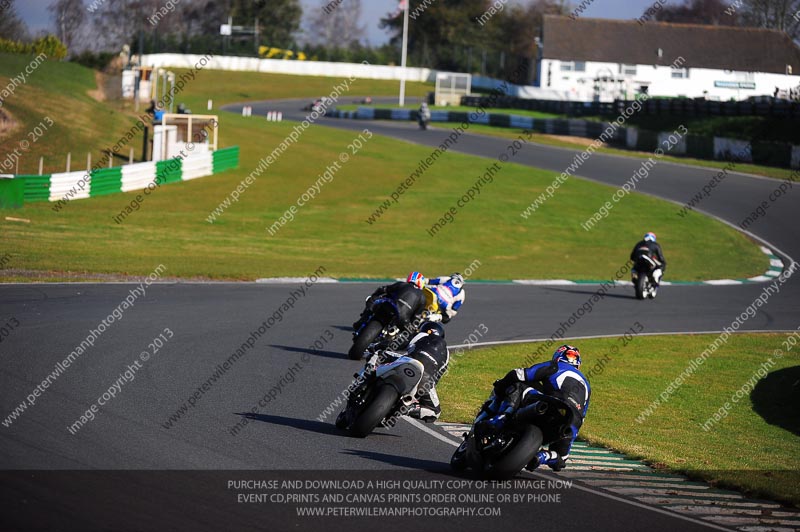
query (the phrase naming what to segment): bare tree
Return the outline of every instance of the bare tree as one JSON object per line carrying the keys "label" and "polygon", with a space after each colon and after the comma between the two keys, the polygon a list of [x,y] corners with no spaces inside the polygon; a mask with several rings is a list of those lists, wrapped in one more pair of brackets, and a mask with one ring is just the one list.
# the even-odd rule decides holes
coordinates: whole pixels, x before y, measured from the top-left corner
{"label": "bare tree", "polygon": [[800,39],[800,0],[744,0],[739,10],[743,23],[749,26],[760,27],[784,31],[795,40]]}
{"label": "bare tree", "polygon": [[362,9],[361,0],[342,0],[337,5],[336,0],[321,0],[319,7],[310,14],[306,40],[313,44],[319,44],[333,48],[344,48],[364,38],[365,29],[360,23]]}
{"label": "bare tree", "polygon": [[48,8],[53,18],[57,35],[62,42],[66,45],[71,52],[76,39],[85,21],[86,9],[82,0],[55,0]]}
{"label": "bare tree", "polygon": [[125,44],[130,44],[135,50],[136,46],[133,41],[139,31],[147,32],[154,27],[147,21],[164,3],[158,0],[106,0],[93,16],[93,23],[96,29],[96,34],[102,42],[97,46],[101,49],[118,50]]}
{"label": "bare tree", "polygon": [[27,36],[27,29],[24,23],[19,17],[16,11],[15,4],[15,0],[11,0],[10,3],[0,10],[0,38],[11,40],[24,40]]}
{"label": "bare tree", "polygon": [[737,19],[735,9],[731,9],[727,2],[723,0],[684,0],[684,4],[669,4],[665,6],[656,13],[655,19],[663,22],[686,23],[714,25],[737,25]]}

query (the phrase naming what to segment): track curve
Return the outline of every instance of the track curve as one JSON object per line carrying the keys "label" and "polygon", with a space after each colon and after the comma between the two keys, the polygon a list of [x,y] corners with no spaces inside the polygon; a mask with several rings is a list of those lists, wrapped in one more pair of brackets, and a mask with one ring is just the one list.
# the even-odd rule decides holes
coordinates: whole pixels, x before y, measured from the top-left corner
{"label": "track curve", "polygon": [[[79,529],[102,529],[122,518],[150,530],[141,514],[153,510],[152,489],[171,510],[156,513],[163,528],[228,529],[293,529],[319,526],[320,520],[300,520],[287,513],[267,526],[257,508],[233,504],[225,483],[236,471],[266,470],[273,475],[321,471],[421,474],[426,479],[449,478],[447,461],[453,448],[405,423],[362,440],[342,436],[322,414],[348,383],[358,363],[346,360],[350,322],[357,316],[370,284],[316,284],[229,368],[222,366],[243,342],[286,301],[297,284],[163,283],[150,286],[145,294],[13,422],[0,428],[3,501],[50,500],[53,515],[39,517],[41,523],[65,517]],[[17,319],[21,325],[2,345],[0,415],[6,416],[130,293],[128,284],[0,285],[0,315]],[[661,292],[656,305],[634,305],[630,288],[617,288],[571,328],[567,336],[621,333],[638,319],[648,332],[720,331],[763,290],[762,284],[734,286],[675,286]],[[448,338],[457,344],[482,323],[488,330],[485,342],[547,337],[595,292],[594,286],[469,286],[469,303],[448,328]],[[552,529],[569,526],[614,530],[621,515],[630,529],[707,530],[708,526],[586,493],[566,493],[565,505],[540,505],[537,528]],[[747,215],[759,198],[768,196],[778,182],[733,173],[703,204],[704,211],[734,224]],[[800,196],[788,195],[751,228],[754,235],[773,244],[788,263],[800,254]],[[661,162],[642,186],[642,191],[682,204],[717,171]],[[742,329],[749,330],[794,330],[800,322],[800,285],[794,277]],[[67,428],[121,375],[166,327],[175,334],[95,417],[73,435]],[[582,177],[620,186],[642,164],[640,160],[596,154],[579,170]],[[374,133],[431,146],[438,145],[448,129],[434,128],[421,133],[413,123],[369,123]],[[573,150],[534,145],[525,147],[517,162],[560,172],[573,159]],[[390,530],[414,528],[484,530],[488,521],[435,519],[423,522],[401,519],[380,524]],[[505,140],[467,133],[454,150],[492,158],[504,148]],[[254,111],[283,110],[285,119],[302,119],[305,100],[253,103]],[[81,496],[83,485],[105,490],[113,511]],[[363,128],[363,122],[322,118],[318,125],[352,130]],[[246,426],[233,427],[275,388],[274,396]],[[531,521],[528,512],[517,512],[507,522],[521,526]],[[345,520],[328,520],[331,530],[358,529]],[[6,528],[24,528],[19,521],[3,512]],[[73,471],[66,477],[45,478],[44,470]],[[53,493],[66,485],[77,489],[74,497]],[[185,507],[195,496],[205,502],[203,509]],[[83,478],[76,471],[117,471]],[[157,471],[191,471],[162,479]],[[322,336],[325,347],[315,352],[309,345]],[[122,470],[146,470],[142,479]],[[125,485],[109,484],[109,479],[125,479]]]}

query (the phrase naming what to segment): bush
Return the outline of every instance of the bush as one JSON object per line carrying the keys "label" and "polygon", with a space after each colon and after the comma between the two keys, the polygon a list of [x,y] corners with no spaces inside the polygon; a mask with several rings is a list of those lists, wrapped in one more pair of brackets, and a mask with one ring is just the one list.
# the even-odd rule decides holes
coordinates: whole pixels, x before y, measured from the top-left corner
{"label": "bush", "polygon": [[71,61],[75,62],[85,67],[97,70],[104,70],[116,55],[116,54],[108,52],[102,52],[94,53],[89,51],[85,51],[80,54],[72,58]]}
{"label": "bush", "polygon": [[43,54],[49,59],[53,59],[60,60],[67,56],[67,48],[58,38],[53,35],[49,35],[38,39],[28,44],[17,41],[12,41],[0,38],[0,52],[19,54],[29,54],[36,55]]}

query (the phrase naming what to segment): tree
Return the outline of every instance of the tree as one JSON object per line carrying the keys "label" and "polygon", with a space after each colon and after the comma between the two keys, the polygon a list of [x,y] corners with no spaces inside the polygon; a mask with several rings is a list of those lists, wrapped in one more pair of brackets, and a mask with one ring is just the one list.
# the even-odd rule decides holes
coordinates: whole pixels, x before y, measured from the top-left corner
{"label": "tree", "polygon": [[96,46],[100,49],[119,51],[124,44],[129,44],[133,50],[137,50],[137,44],[135,40],[139,31],[146,32],[156,29],[146,20],[165,4],[159,0],[105,0],[101,7],[94,12],[93,19],[96,34],[101,42]]}
{"label": "tree", "polygon": [[52,16],[56,31],[56,34],[69,51],[72,49],[76,38],[84,25],[86,13],[86,8],[81,0],[55,0],[48,8]]}
{"label": "tree", "polygon": [[795,40],[800,39],[800,0],[744,0],[741,7],[737,10],[743,23],[748,26],[766,28],[784,31]]}
{"label": "tree", "polygon": [[308,30],[307,41],[312,44],[321,45],[334,49],[350,47],[353,43],[359,43],[365,34],[365,29],[360,23],[362,9],[361,0],[342,0],[340,4],[333,9],[329,8],[330,0],[321,0],[320,5],[311,15]]}
{"label": "tree", "polygon": [[[410,0],[409,7],[410,13],[415,13],[414,19],[410,20],[408,40],[409,65],[423,66],[446,70],[465,70],[478,64],[477,60],[473,53],[473,49],[480,49],[482,28],[474,21],[488,10],[491,0],[442,0],[429,4],[423,0]],[[388,29],[392,35],[391,43],[397,46],[401,44],[403,25],[403,13],[389,14],[381,20],[380,27]]]}
{"label": "tree", "polygon": [[[519,76],[525,69],[520,70],[520,66],[532,67],[535,56],[535,39],[540,33],[544,14],[567,14],[567,7],[564,2],[553,0],[537,0],[524,6],[507,3],[501,11],[497,11],[495,0],[440,0],[419,12],[425,0],[413,0],[410,4],[410,11],[417,14],[409,26],[409,64],[437,69],[479,73],[511,80],[520,83],[529,81],[534,69],[528,68],[527,79]],[[389,30],[392,34],[392,44],[399,47],[403,22],[401,14],[390,14],[381,20],[381,27]]]}
{"label": "tree", "polygon": [[540,35],[545,15],[566,15],[569,11],[563,2],[544,0],[533,2],[524,7],[520,6],[513,6],[496,15],[497,20],[492,19],[490,23],[495,25],[496,29],[495,41],[503,52],[503,63],[500,76],[513,82],[519,84],[533,83],[534,79],[537,54],[535,42]]}
{"label": "tree", "polygon": [[258,20],[261,39],[261,43],[278,48],[291,48],[294,44],[294,35],[299,31],[302,14],[302,9],[299,0],[232,0],[230,14],[234,19],[234,23],[249,26]]}
{"label": "tree", "polygon": [[712,25],[737,25],[737,18],[735,15],[735,9],[731,10],[727,2],[723,0],[684,0],[684,4],[678,4],[666,5],[656,13],[655,19],[662,22],[685,23]]}
{"label": "tree", "polygon": [[23,40],[27,37],[27,29],[25,24],[19,17],[16,11],[15,0],[11,0],[4,8],[0,8],[0,38],[16,41]]}

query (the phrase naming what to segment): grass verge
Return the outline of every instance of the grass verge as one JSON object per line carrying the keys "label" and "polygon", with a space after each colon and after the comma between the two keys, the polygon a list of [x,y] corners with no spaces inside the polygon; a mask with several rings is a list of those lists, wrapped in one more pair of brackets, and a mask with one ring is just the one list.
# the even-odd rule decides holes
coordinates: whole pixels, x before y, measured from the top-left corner
{"label": "grass verge", "polygon": [[[273,237],[266,231],[340,158],[355,134],[317,125],[308,129],[212,224],[207,218],[292,130],[294,123],[274,123],[222,113],[220,146],[241,146],[241,168],[204,179],[160,187],[120,225],[112,219],[136,198],[135,192],[72,202],[56,214],[47,203],[29,204],[21,211],[0,211],[0,251],[11,252],[7,275],[19,276],[25,271],[103,273],[146,275],[162,262],[169,276],[251,280],[261,277],[309,274],[322,264],[335,277],[394,277],[412,268],[435,272],[463,269],[478,259],[481,264],[474,279],[550,278],[609,279],[620,267],[645,226],[658,232],[671,262],[670,279],[678,280],[746,277],[763,273],[768,263],[756,245],[732,229],[694,212],[678,218],[671,204],[634,193],[616,206],[614,214],[588,233],[579,226],[614,192],[612,187],[573,179],[561,186],[558,199],[547,203],[526,221],[519,216],[523,209],[551,183],[555,174],[509,163],[432,239],[425,231],[478,180],[491,160],[448,152],[418,177],[416,183],[371,224],[366,221],[430,153],[431,149],[375,135],[358,152]],[[74,105],[86,105],[79,130],[46,137],[46,149],[70,149],[70,142],[88,148],[114,144],[113,132],[95,129],[107,123],[91,118],[103,112],[126,129],[134,119],[85,94],[95,86],[92,71],[75,65],[48,62],[6,103],[11,110],[30,109],[33,123],[41,119],[38,103],[45,100],[57,123],[69,123]],[[239,100],[327,94],[340,79],[204,71],[178,97],[191,108],[203,108],[210,97],[217,105]],[[356,80],[352,92],[391,93],[396,83]],[[23,224],[4,220],[7,215],[26,218],[31,222]],[[561,205],[570,205],[570,216],[564,216]],[[718,261],[701,260],[712,252]],[[407,263],[398,263],[397,256],[410,257]]]}
{"label": "grass verge", "polygon": [[[800,485],[797,480],[800,469],[800,422],[794,407],[800,399],[797,383],[799,375],[797,348],[786,350],[787,334],[735,334],[707,360],[670,398],[640,424],[636,418],[717,337],[713,335],[639,336],[626,343],[620,338],[566,340],[580,347],[583,355],[583,369],[592,387],[591,405],[580,437],[592,443],[608,447],[659,467],[685,473],[723,487],[738,488],[756,497],[765,497],[800,506]],[[452,358],[450,371],[437,388],[443,404],[442,421],[470,422],[491,390],[491,383],[522,363],[539,344],[521,344],[480,349]],[[771,357],[774,364],[767,367],[768,375],[736,402],[731,399]],[[702,426],[727,403],[732,404],[726,416],[706,430]],[[776,348],[785,351],[781,358],[774,355]]]}

